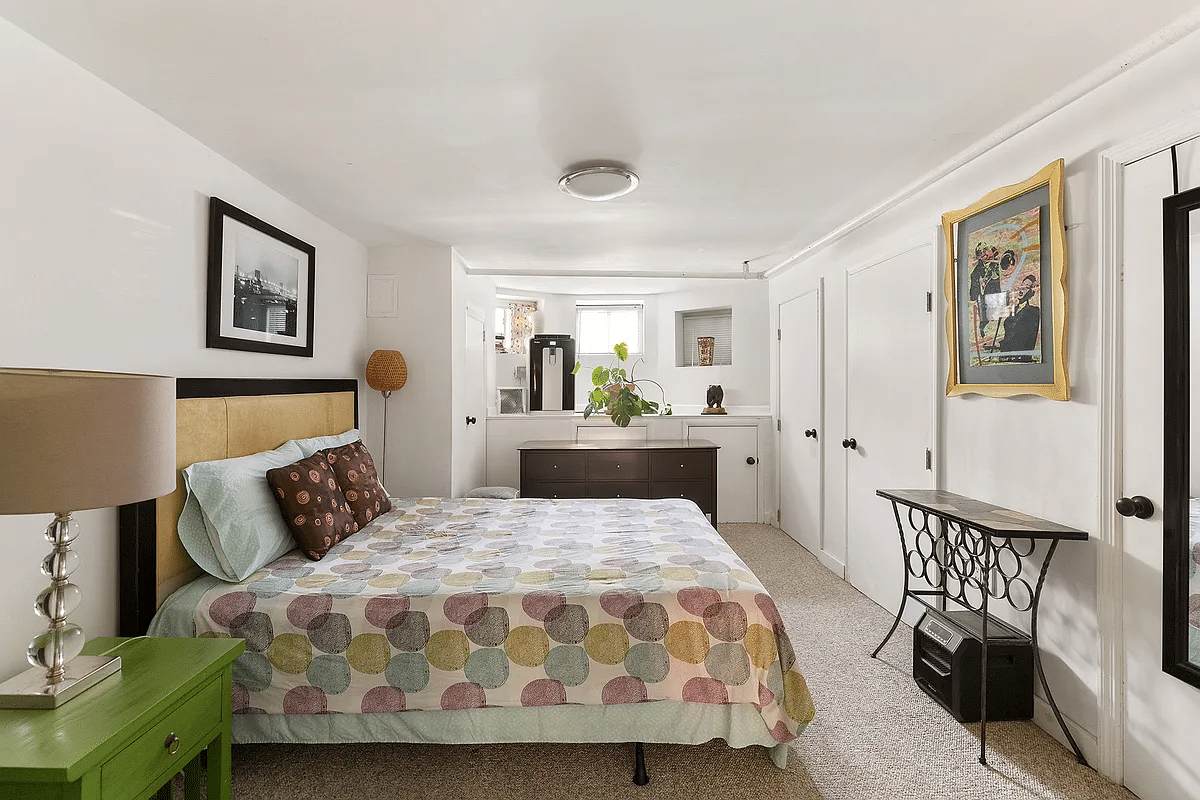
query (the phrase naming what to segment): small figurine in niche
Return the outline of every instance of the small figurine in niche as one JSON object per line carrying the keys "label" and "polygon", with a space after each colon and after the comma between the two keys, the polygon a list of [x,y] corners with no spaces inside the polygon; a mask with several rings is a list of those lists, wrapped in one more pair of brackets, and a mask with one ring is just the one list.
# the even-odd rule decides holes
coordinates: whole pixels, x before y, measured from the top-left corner
{"label": "small figurine in niche", "polygon": [[708,414],[725,414],[726,412],[722,405],[724,392],[720,384],[708,386],[706,396],[707,406],[701,413]]}

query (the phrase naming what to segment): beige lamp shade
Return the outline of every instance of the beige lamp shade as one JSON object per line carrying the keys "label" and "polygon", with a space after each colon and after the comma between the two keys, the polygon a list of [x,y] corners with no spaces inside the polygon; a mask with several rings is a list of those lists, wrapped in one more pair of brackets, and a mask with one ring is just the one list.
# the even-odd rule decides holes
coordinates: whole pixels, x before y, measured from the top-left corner
{"label": "beige lamp shade", "polygon": [[58,513],[116,506],[167,495],[175,489],[175,378],[158,376],[58,370],[0,369],[0,514]]}
{"label": "beige lamp shade", "polygon": [[390,392],[400,389],[405,385],[407,378],[407,368],[405,360],[399,351],[393,350],[380,349],[374,351],[369,358],[366,369],[366,380],[371,389],[383,392]]}

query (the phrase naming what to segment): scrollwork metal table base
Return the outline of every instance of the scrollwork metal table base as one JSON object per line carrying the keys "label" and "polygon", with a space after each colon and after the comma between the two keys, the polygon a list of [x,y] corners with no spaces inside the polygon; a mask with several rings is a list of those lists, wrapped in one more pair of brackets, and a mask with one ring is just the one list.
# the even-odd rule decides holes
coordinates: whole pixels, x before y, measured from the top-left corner
{"label": "scrollwork metal table base", "polygon": [[[979,614],[982,620],[980,723],[980,763],[986,765],[988,631],[989,601],[1003,601],[1019,612],[1030,612],[1030,637],[1034,666],[1048,702],[1079,763],[1087,763],[1054,700],[1043,671],[1038,643],[1038,606],[1050,562],[1061,540],[1087,540],[1088,533],[942,490],[880,489],[876,494],[891,501],[898,530],[904,563],[904,587],[900,606],[890,630],[871,655],[875,658],[897,630],[909,598],[939,612],[951,603]],[[1034,586],[1024,577],[1025,559],[1032,556],[1040,540],[1049,542]],[[920,580],[930,589],[912,589],[911,578]]]}

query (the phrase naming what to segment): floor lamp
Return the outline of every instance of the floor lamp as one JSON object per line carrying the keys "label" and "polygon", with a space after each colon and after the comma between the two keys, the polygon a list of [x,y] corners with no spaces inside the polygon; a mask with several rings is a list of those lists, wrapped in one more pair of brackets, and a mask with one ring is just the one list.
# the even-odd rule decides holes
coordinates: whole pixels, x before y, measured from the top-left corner
{"label": "floor lamp", "polygon": [[121,669],[119,656],[78,656],[87,638],[79,626],[67,622],[68,615],[79,607],[83,594],[69,579],[79,564],[79,554],[70,548],[80,529],[71,512],[124,505],[170,494],[176,487],[175,438],[175,380],[168,377],[60,370],[0,369],[0,430],[4,434],[0,452],[0,514],[55,514],[44,535],[53,548],[42,562],[42,572],[52,580],[33,605],[37,614],[48,621],[48,628],[29,643],[26,657],[34,667],[0,684],[0,708],[55,708]]}
{"label": "floor lamp", "polygon": [[374,351],[369,358],[366,369],[366,380],[370,388],[381,392],[384,400],[383,452],[381,462],[381,482],[386,490],[387,426],[387,401],[392,392],[402,388],[405,384],[408,376],[406,363],[400,351],[380,349]]}

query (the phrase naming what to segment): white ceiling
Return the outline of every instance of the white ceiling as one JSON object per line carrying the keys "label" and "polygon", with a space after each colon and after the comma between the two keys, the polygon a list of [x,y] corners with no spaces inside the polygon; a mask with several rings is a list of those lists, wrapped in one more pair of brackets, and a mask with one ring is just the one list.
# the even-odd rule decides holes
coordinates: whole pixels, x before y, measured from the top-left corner
{"label": "white ceiling", "polygon": [[[1194,8],[1194,0],[1008,0],[1003,3],[929,0],[343,0],[0,0],[0,14],[327,221],[370,246],[431,241],[453,246],[473,269],[515,272],[713,275],[768,268],[920,177]],[[624,161],[641,176],[637,191],[606,203],[589,203],[560,194],[556,180],[569,165],[593,159]]]}

